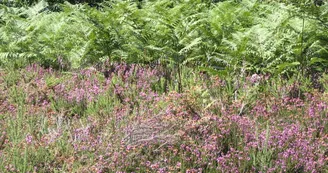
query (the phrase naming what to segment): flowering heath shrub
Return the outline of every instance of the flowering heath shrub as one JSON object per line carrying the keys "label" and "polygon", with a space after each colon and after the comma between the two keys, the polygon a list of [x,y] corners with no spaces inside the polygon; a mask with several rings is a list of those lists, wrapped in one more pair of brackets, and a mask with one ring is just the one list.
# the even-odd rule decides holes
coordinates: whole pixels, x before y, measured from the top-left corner
{"label": "flowering heath shrub", "polygon": [[[223,79],[213,76],[206,78],[201,74],[193,74],[184,79],[184,92],[179,93],[175,84],[171,83],[167,92],[163,92],[164,73],[159,69],[133,64],[112,64],[100,70],[91,68],[70,72],[60,72],[33,65],[21,70],[0,72],[0,172],[164,172],[317,172],[324,172],[328,170],[328,137],[327,94],[314,89],[304,93],[302,84],[296,86],[294,82],[287,84],[270,77],[255,74],[238,81]],[[302,90],[302,97],[290,93]],[[187,69],[182,73],[188,73]]]}

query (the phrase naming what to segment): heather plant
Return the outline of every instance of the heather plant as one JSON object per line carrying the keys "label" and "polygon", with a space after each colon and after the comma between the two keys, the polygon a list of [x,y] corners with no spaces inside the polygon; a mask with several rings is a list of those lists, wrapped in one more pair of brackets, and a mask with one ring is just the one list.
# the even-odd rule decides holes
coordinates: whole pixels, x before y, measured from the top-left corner
{"label": "heather plant", "polygon": [[[155,69],[138,65],[116,64],[114,69],[106,78],[102,72],[91,69],[76,71],[70,73],[54,71],[33,65],[18,71],[4,72],[0,80],[15,75],[19,78],[26,78],[13,85],[8,85],[3,81],[0,86],[4,91],[1,101],[0,136],[5,141],[0,145],[1,161],[0,168],[2,172],[25,171],[47,172],[51,171],[84,172],[96,171],[103,172],[171,172],[227,172],[231,171],[248,172],[287,172],[302,171],[306,172],[327,170],[325,150],[327,142],[327,99],[316,90],[304,90],[303,98],[292,95],[294,81],[287,83],[274,77],[254,75],[228,79],[223,79],[213,76],[206,77],[203,73],[190,73],[189,69],[183,69],[182,75],[185,83],[183,92],[179,93],[173,82],[166,93],[160,88],[152,87],[161,84],[165,75]],[[43,93],[32,92],[44,88]],[[29,101],[34,95],[34,101]],[[171,76],[173,80],[178,77]]]}

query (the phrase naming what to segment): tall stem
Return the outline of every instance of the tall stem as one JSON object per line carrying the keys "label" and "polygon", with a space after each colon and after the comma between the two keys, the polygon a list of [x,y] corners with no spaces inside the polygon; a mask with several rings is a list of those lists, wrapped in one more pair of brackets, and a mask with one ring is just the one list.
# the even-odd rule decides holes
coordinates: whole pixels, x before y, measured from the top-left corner
{"label": "tall stem", "polygon": [[178,92],[181,93],[182,93],[182,83],[181,74],[180,63],[178,66],[178,81],[179,79],[178,86]]}
{"label": "tall stem", "polygon": [[301,39],[301,43],[300,56],[301,64],[302,62],[301,67],[303,69],[301,69],[303,76],[304,74],[304,69],[306,61],[306,60],[303,59],[303,50],[304,38],[304,34],[305,20],[303,15],[302,18],[302,24]]}

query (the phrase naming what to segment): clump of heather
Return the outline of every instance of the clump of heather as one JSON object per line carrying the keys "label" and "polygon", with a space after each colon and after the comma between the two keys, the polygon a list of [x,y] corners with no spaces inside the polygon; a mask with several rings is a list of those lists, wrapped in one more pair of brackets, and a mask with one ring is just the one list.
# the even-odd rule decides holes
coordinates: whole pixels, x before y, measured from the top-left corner
{"label": "clump of heather", "polygon": [[33,65],[18,71],[0,72],[0,172],[174,172],[323,172],[328,170],[327,162],[328,126],[327,107],[328,101],[325,93],[310,89],[306,93],[301,84],[293,81],[287,84],[270,77],[254,74],[237,81],[201,74],[182,74],[190,77],[183,80],[184,91],[179,93],[175,83],[165,84],[165,76],[161,69],[146,67],[134,64],[111,64],[98,71],[92,68],[77,70],[73,72],[60,72]]}

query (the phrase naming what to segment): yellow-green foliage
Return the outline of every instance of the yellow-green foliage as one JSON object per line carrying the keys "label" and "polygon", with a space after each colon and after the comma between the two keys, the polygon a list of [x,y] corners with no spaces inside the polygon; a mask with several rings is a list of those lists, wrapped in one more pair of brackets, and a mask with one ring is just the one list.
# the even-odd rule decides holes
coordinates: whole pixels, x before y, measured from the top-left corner
{"label": "yellow-green foliage", "polygon": [[42,1],[28,8],[23,7],[19,8],[0,6],[0,64],[6,64],[16,62],[25,63],[38,61],[45,66],[61,68],[75,68],[94,63],[110,58],[114,60],[123,60],[127,62],[147,63],[157,60],[183,65],[193,65],[210,67],[203,69],[229,72],[242,69],[247,71],[260,72],[280,73],[296,69],[309,69],[308,67],[319,70],[326,66],[327,46],[327,31],[328,23],[327,16],[328,6],[324,5],[320,7],[314,6],[311,2],[294,3],[247,0],[239,2],[234,1],[212,2],[193,0],[173,1],[166,0],[162,1],[142,1],[137,3],[133,1],[107,1],[94,8],[84,4],[73,5],[68,3],[58,4],[59,10],[55,12],[50,9],[48,3]]}

